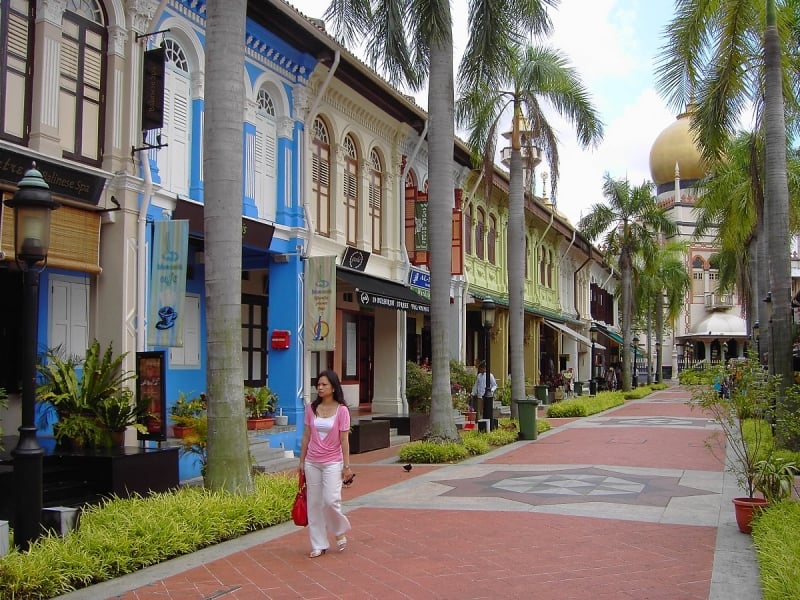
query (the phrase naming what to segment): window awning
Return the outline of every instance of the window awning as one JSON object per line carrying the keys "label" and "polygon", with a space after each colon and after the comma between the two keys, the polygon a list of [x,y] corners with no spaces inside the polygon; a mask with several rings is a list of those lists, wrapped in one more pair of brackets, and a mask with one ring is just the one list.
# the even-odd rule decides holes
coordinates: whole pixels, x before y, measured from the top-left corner
{"label": "window awning", "polygon": [[398,283],[373,277],[337,267],[337,277],[355,288],[358,303],[363,306],[424,313],[430,313],[430,304],[428,300],[405,286]]}
{"label": "window awning", "polygon": [[[559,330],[563,333],[584,344],[591,347],[592,343],[590,339],[576,332],[570,328],[562,324],[545,319],[546,324],[551,327]],[[596,342],[594,345],[596,349],[605,350],[606,347]]]}

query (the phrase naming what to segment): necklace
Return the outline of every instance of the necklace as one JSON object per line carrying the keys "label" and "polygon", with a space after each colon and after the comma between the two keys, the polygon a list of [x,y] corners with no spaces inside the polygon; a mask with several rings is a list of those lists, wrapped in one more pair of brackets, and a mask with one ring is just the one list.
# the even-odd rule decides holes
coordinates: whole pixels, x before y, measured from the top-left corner
{"label": "necklace", "polygon": [[336,403],[332,406],[327,406],[321,403],[317,408],[319,416],[323,418],[329,418],[335,415],[338,408],[338,403]]}

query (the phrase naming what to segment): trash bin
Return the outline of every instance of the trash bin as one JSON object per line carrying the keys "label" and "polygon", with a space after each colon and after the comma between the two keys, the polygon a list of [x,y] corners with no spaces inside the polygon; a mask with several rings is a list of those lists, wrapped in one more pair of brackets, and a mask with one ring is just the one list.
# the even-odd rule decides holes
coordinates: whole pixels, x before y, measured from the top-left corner
{"label": "trash bin", "polygon": [[534,388],[535,398],[542,404],[547,404],[548,396],[548,385],[535,385]]}
{"label": "trash bin", "polygon": [[576,396],[581,396],[583,391],[583,382],[579,381],[574,381],[573,386],[574,384],[574,392]]}
{"label": "trash bin", "polygon": [[528,396],[528,398],[516,400],[519,420],[520,428],[520,438],[526,440],[535,440],[537,436],[536,414],[539,403],[538,399]]}
{"label": "trash bin", "polygon": [[597,392],[597,383],[595,379],[591,379],[589,383],[589,396],[595,396]]}

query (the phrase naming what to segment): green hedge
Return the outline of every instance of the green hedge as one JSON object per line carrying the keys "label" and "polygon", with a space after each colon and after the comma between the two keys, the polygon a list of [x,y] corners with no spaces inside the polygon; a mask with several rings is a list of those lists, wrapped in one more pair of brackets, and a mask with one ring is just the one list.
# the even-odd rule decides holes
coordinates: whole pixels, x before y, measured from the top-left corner
{"label": "green hedge", "polygon": [[595,397],[581,396],[571,398],[552,404],[548,406],[546,416],[552,418],[579,417],[584,417],[601,412],[614,407],[619,406],[624,404],[624,399],[623,392],[619,391],[607,391],[599,392]]}
{"label": "green hedge", "polygon": [[800,598],[800,538],[797,534],[800,529],[800,504],[795,500],[786,500],[771,506],[754,520],[752,538],[757,553],[763,596],[763,600],[783,600],[791,598]]}
{"label": "green hedge", "polygon": [[297,489],[296,475],[272,474],[255,477],[256,492],[248,497],[214,493],[200,487],[185,487],[175,492],[125,499],[112,499],[101,505],[86,508],[81,515],[79,528],[64,538],[49,536],[37,540],[25,554],[14,549],[0,560],[0,600],[52,598],[89,585],[112,579],[238,536],[287,521],[291,518],[291,508]]}

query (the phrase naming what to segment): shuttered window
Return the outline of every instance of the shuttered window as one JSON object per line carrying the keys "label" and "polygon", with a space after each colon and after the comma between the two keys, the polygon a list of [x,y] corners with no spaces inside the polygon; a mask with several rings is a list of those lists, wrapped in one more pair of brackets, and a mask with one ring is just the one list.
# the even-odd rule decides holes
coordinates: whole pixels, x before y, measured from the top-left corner
{"label": "shuttered window", "polygon": [[487,259],[492,264],[496,264],[496,220],[494,216],[490,216],[489,221],[489,225],[487,235]]}
{"label": "shuttered window", "polygon": [[475,254],[478,259],[484,259],[484,251],[485,247],[484,242],[484,238],[485,218],[482,209],[477,209],[477,220],[475,228]]}
{"label": "shuttered window", "polygon": [[162,130],[151,130],[149,141],[153,144],[167,144],[162,148],[152,151],[151,159],[156,159],[161,187],[177,194],[189,195],[191,114],[190,94],[191,90],[189,64],[184,51],[175,40],[168,38],[164,40],[165,56],[164,118]]}
{"label": "shuttered window", "polygon": [[60,58],[59,133],[64,157],[89,164],[99,166],[102,158],[104,133],[105,81],[107,38],[102,12],[96,2],[69,0],[62,21],[62,34]]}
{"label": "shuttered window", "polygon": [[256,127],[254,142],[252,165],[245,174],[246,190],[246,195],[254,198],[258,212],[258,218],[274,221],[276,217],[277,169],[277,134],[274,103],[268,92],[264,89],[260,89],[257,96]]}
{"label": "shuttered window", "polygon": [[464,252],[468,255],[472,254],[473,249],[472,238],[472,206],[468,206],[463,215],[464,223]]}
{"label": "shuttered window", "polygon": [[312,127],[311,165],[312,169],[312,203],[315,220],[315,231],[320,235],[328,237],[330,233],[330,142],[327,126],[320,118],[315,118]]}
{"label": "shuttered window", "polygon": [[49,325],[48,348],[57,349],[65,356],[74,357],[81,359],[85,357],[89,336],[88,326],[89,320],[89,295],[90,287],[89,278],[71,277],[56,275],[49,275]]}
{"label": "shuttered window", "polygon": [[183,367],[196,368],[200,366],[200,298],[196,295],[186,295],[184,300],[183,347],[170,347],[169,354],[170,367]]}
{"label": "shuttered window", "polygon": [[370,173],[369,196],[369,218],[371,226],[371,236],[372,252],[376,254],[381,254],[382,240],[382,213],[383,183],[382,164],[379,156],[374,149],[370,154]]}
{"label": "shuttered window", "polygon": [[357,229],[359,205],[358,180],[358,157],[354,141],[350,135],[345,137],[343,144],[343,152],[345,157],[345,161],[343,181],[343,188],[345,216],[345,232],[347,244],[354,246],[357,244],[358,227]]}
{"label": "shuttered window", "polygon": [[15,142],[26,144],[30,128],[32,65],[33,61],[32,52],[32,14],[34,3],[23,0],[0,0],[0,46],[6,50],[0,54],[0,136]]}

